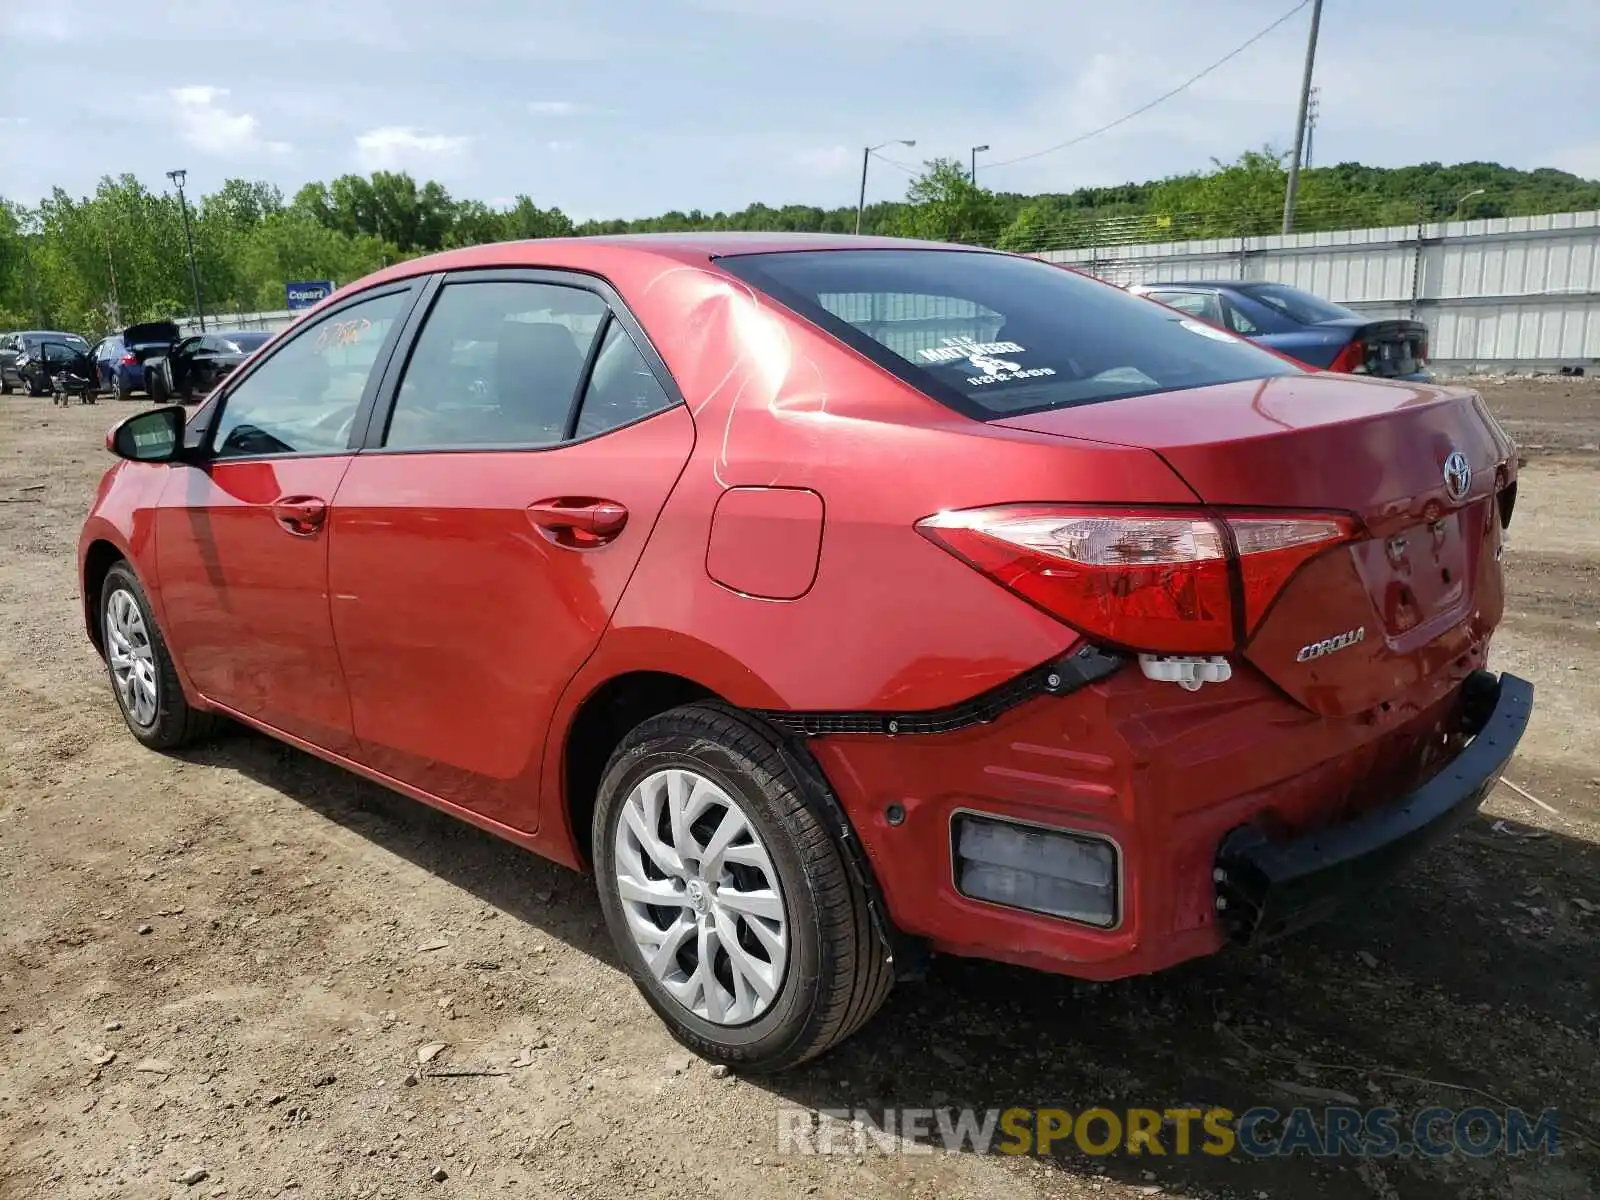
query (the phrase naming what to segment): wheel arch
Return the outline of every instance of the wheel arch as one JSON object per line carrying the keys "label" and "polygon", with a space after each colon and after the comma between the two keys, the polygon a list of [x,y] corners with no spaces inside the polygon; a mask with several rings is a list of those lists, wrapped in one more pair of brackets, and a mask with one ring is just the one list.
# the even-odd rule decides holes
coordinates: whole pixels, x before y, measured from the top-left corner
{"label": "wheel arch", "polygon": [[543,831],[540,841],[564,849],[569,863],[585,873],[593,868],[592,823],[600,782],[610,757],[627,733],[645,720],[683,704],[700,703],[725,708],[771,737],[797,773],[811,780],[811,792],[822,819],[826,821],[847,868],[865,892],[874,930],[888,951],[895,970],[902,978],[919,975],[927,955],[894,927],[879,880],[848,813],[804,739],[785,731],[759,714],[733,702],[702,681],[668,670],[627,670],[594,683],[577,704],[559,746],[559,804],[552,806],[560,828]]}
{"label": "wheel arch", "polygon": [[103,637],[98,617],[105,578],[114,564],[128,559],[124,549],[105,537],[96,537],[85,546],[82,557],[81,578],[82,584],[81,591],[86,631],[97,652],[103,657],[105,652]]}

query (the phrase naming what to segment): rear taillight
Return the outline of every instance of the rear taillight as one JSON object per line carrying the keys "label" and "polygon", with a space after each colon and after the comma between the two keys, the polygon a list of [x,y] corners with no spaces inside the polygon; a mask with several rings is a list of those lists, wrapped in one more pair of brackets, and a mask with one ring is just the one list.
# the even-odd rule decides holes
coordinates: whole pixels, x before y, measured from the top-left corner
{"label": "rear taillight", "polygon": [[1329,515],[1213,514],[1170,510],[1111,510],[1049,505],[1009,505],[939,513],[917,523],[918,531],[1039,608],[1099,642],[1128,649],[1167,654],[1224,654],[1240,647],[1293,574],[1310,559],[1353,536],[1355,526],[1348,518]]}
{"label": "rear taillight", "polygon": [[136,365],[138,361],[135,355],[128,353],[123,355],[120,361],[121,365]]}
{"label": "rear taillight", "polygon": [[1296,571],[1307,561],[1351,537],[1353,525],[1346,517],[1280,517],[1239,516],[1226,518],[1237,548],[1244,612],[1244,631],[1246,635],[1254,630],[1270,605]]}
{"label": "rear taillight", "polygon": [[1328,367],[1328,371],[1346,373],[1359,373],[1365,371],[1368,353],[1366,344],[1358,339],[1346,344],[1338,353]]}

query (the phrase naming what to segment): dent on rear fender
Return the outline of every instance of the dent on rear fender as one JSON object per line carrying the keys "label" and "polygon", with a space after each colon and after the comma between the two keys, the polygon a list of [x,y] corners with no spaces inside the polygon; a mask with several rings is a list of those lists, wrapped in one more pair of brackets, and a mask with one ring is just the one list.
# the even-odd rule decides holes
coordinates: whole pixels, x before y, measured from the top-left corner
{"label": "dent on rear fender", "polygon": [[[676,336],[658,348],[686,397],[700,437],[708,438],[713,448],[713,472],[719,486],[778,484],[824,452],[821,438],[804,434],[805,424],[827,418],[828,390],[819,364],[798,346],[789,322],[766,307],[749,286],[726,275],[696,266],[674,266],[659,273],[644,290],[642,300],[660,302],[669,293],[682,314]],[[730,479],[727,469],[733,460],[749,467],[752,458],[764,462],[765,477]],[[769,420],[786,425],[785,455],[771,455],[767,441],[774,433]]]}

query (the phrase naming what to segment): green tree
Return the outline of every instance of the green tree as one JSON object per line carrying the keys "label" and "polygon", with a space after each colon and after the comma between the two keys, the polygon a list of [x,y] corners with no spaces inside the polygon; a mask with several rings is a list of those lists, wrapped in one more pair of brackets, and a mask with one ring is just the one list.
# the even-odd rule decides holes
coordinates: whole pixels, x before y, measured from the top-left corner
{"label": "green tree", "polygon": [[950,242],[993,245],[1005,223],[1000,206],[993,193],[976,185],[956,159],[935,159],[924,164],[926,170],[908,186],[905,205],[894,224],[894,231],[900,236]]}

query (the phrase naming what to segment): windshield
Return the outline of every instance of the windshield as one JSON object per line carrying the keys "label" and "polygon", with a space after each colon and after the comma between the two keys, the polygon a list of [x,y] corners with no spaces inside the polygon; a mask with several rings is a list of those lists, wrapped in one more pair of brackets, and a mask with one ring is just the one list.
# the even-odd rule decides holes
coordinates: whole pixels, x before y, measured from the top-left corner
{"label": "windshield", "polygon": [[1085,276],[1037,260],[993,253],[915,249],[784,252],[723,258],[721,265],[936,399],[982,420],[1150,393],[1298,373],[1297,367],[1217,328]]}
{"label": "windshield", "polygon": [[1354,311],[1288,285],[1274,283],[1251,285],[1241,289],[1247,295],[1300,324],[1310,324],[1360,317]]}

